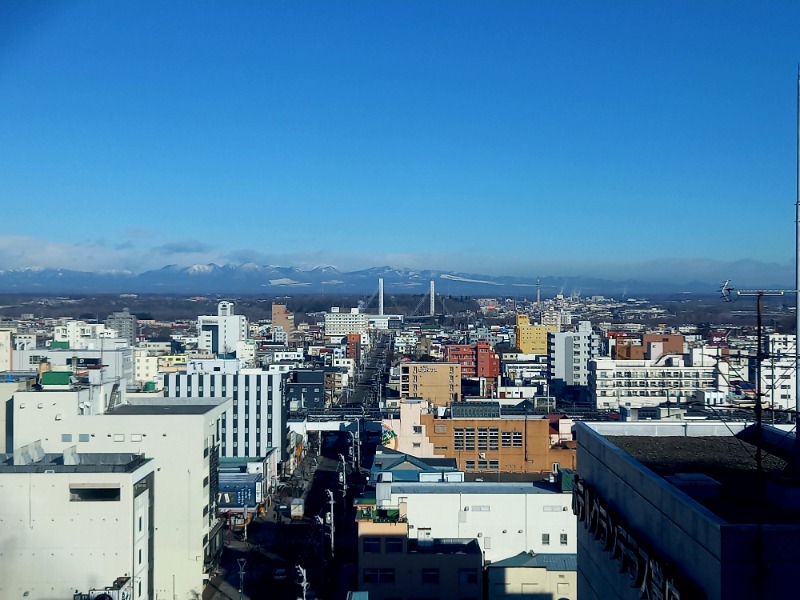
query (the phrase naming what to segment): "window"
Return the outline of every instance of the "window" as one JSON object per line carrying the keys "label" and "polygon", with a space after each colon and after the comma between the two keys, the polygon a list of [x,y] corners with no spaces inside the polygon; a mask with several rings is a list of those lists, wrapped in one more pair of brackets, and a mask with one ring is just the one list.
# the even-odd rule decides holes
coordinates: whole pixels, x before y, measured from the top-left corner
{"label": "window", "polygon": [[465,450],[475,450],[475,432],[474,428],[465,428]]}
{"label": "window", "polygon": [[499,429],[497,428],[489,428],[489,450],[498,450],[498,445]]}
{"label": "window", "polygon": [[97,502],[110,501],[120,501],[121,492],[119,487],[86,487],[70,486],[70,502],[74,502],[93,501]]}
{"label": "window", "polygon": [[561,534],[560,535],[560,545],[567,545],[568,543],[568,534],[564,533],[563,533]]}
{"label": "window", "polygon": [[416,434],[422,434],[422,426],[413,426],[413,433]]}
{"label": "window", "polygon": [[62,434],[61,439],[62,442],[72,442],[72,434]]}
{"label": "window", "polygon": [[142,549],[139,549],[138,552],[138,564],[142,564]]}
{"label": "window", "polygon": [[480,427],[478,430],[478,450],[488,450],[488,428]]}
{"label": "window", "polygon": [[378,584],[395,584],[395,569],[391,568],[366,568],[362,570],[362,583],[367,584],[371,583]]}
{"label": "window", "polygon": [[421,571],[421,584],[439,584],[440,577],[438,568],[423,568]]}
{"label": "window", "polygon": [[469,460],[465,461],[465,469],[468,470],[474,470],[475,468],[475,461],[473,460]]}
{"label": "window", "polygon": [[458,451],[464,449],[464,428],[454,428],[454,450]]}
{"label": "window", "polygon": [[472,585],[477,584],[478,580],[478,576],[477,569],[471,568],[460,568],[458,571],[458,579],[460,585]]}
{"label": "window", "polygon": [[543,534],[542,535],[542,545],[549,545],[550,543],[550,535],[546,533],[545,533]]}
{"label": "window", "polygon": [[503,431],[502,434],[502,446],[505,447],[511,447],[512,445],[512,436],[510,431]]}
{"label": "window", "polygon": [[90,434],[79,434],[78,439],[79,442],[89,442],[90,440]]}
{"label": "window", "polygon": [[513,431],[512,434],[512,446],[515,447],[521,447],[523,446],[522,439],[522,432],[520,431]]}
{"label": "window", "polygon": [[380,538],[376,537],[364,537],[362,541],[362,551],[365,553],[381,553],[381,542]]}
{"label": "window", "polygon": [[138,531],[140,532],[142,531],[143,523],[143,519],[140,515],[138,518]]}
{"label": "window", "polygon": [[434,432],[437,433],[446,433],[447,431],[447,425],[443,424],[435,424],[434,427]]}
{"label": "window", "polygon": [[387,554],[392,553],[403,553],[403,538],[386,538],[384,543],[385,545],[385,551]]}

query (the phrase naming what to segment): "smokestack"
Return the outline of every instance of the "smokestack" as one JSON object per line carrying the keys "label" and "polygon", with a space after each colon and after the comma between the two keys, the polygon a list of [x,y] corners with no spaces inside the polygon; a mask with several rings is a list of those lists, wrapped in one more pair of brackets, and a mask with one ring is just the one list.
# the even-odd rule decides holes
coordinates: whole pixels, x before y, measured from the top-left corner
{"label": "smokestack", "polygon": [[379,294],[378,303],[378,314],[382,316],[384,313],[384,279],[379,277],[378,288],[378,296]]}
{"label": "smokestack", "polygon": [[433,279],[430,282],[430,315],[431,317],[435,316],[435,283]]}

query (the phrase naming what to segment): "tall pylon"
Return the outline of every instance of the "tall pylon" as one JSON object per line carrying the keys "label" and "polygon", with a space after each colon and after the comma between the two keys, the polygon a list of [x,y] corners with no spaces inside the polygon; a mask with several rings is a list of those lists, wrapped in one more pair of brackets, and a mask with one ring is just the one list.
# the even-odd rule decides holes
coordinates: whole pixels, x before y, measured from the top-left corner
{"label": "tall pylon", "polygon": [[378,314],[382,316],[384,313],[384,280],[381,276],[378,283],[378,296],[379,294],[378,303]]}

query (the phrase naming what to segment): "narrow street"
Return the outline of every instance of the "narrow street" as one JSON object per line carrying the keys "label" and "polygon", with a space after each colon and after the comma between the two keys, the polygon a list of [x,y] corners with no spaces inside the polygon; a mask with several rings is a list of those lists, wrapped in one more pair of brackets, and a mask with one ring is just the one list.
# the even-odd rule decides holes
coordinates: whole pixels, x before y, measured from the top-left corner
{"label": "narrow street", "polygon": [[[303,596],[297,567],[303,567],[308,585],[305,598],[320,598],[326,600],[344,600],[348,591],[356,589],[356,535],[352,499],[360,478],[348,464],[346,501],[342,494],[340,454],[348,456],[348,435],[327,436],[320,455],[308,454],[292,476],[279,488],[280,494],[275,496],[269,509],[253,520],[247,528],[246,540],[244,533],[226,532],[226,542],[218,575],[212,578],[203,595],[203,600],[239,600],[240,565],[238,561],[244,559],[242,598],[250,600],[267,599],[294,600]],[[294,497],[305,499],[305,518],[292,520],[288,511]],[[334,548],[331,548],[331,529],[329,515],[332,495],[334,512],[333,533]]]}

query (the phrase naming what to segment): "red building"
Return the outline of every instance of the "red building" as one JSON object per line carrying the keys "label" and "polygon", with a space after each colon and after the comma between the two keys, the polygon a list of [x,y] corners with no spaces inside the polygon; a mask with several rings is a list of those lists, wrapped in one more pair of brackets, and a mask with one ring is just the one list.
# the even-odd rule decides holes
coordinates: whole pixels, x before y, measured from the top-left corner
{"label": "red building", "polygon": [[490,379],[496,379],[500,373],[500,360],[498,355],[487,341],[479,341],[475,344],[469,345],[446,345],[446,361],[461,364],[461,374],[463,378],[469,378],[480,377]]}
{"label": "red building", "polygon": [[346,339],[346,357],[354,360],[356,364],[360,364],[361,354],[361,334],[347,334]]}

